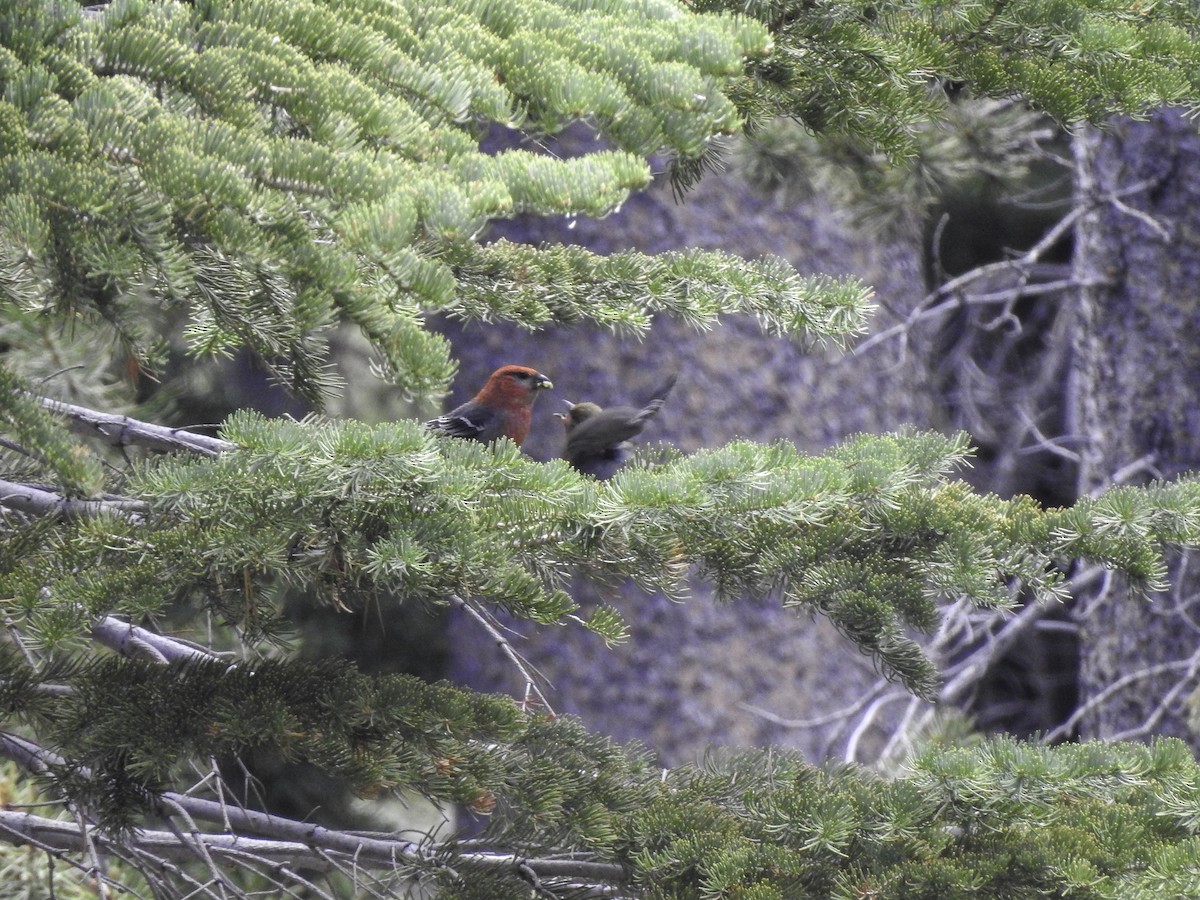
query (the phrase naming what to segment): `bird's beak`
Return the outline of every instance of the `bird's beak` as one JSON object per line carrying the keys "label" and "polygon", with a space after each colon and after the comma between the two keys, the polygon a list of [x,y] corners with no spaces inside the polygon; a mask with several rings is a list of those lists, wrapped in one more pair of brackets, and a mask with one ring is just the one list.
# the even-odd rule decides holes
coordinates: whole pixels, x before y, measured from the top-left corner
{"label": "bird's beak", "polygon": [[534,388],[537,389],[553,389],[553,383],[545,376],[539,373],[535,375]]}
{"label": "bird's beak", "polygon": [[[566,400],[564,398],[563,402],[567,405],[569,409],[574,407],[575,405],[572,401]],[[556,414],[559,415],[563,415],[561,414]]]}

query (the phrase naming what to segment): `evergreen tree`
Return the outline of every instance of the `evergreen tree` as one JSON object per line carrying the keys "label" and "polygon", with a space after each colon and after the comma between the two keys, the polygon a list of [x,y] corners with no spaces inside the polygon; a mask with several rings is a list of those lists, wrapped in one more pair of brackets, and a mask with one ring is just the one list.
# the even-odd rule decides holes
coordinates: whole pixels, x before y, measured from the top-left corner
{"label": "evergreen tree", "polygon": [[[318,406],[335,384],[326,345],[334,323],[352,322],[375,350],[378,374],[417,401],[444,393],[455,364],[427,316],[538,326],[587,322],[642,333],[662,314],[705,329],[733,312],[800,340],[842,342],[864,331],[871,292],[853,279],[802,278],[786,263],[701,250],[656,256],[478,241],[487,221],[522,214],[602,217],[651,180],[651,159],[666,158],[681,189],[692,182],[724,135],[788,114],[819,135],[897,158],[916,152],[915,129],[962,101],[1018,95],[1065,123],[1200,99],[1200,24],[1191,4],[1098,0],[680,5],[664,0],[121,2],[98,8],[7,0],[0,16],[0,112],[4,479],[0,484],[0,589],[8,638],[0,655],[1,745],[12,795],[51,806],[0,810],[3,840],[34,849],[3,864],[51,892],[128,890],[140,896],[375,895],[426,885],[459,897],[637,895],[656,897],[1186,895],[1196,890],[1198,764],[1181,741],[1049,748],[1004,740],[934,744],[889,779],[859,767],[814,767],[786,753],[750,749],[663,771],[643,748],[619,745],[562,716],[490,616],[493,608],[546,627],[585,628],[618,642],[625,627],[618,609],[576,607],[573,579],[632,580],[647,591],[683,598],[689,579],[706,579],[732,604],[767,600],[826,619],[915,697],[936,696],[941,678],[919,636],[938,628],[944,607],[1009,610],[1021,594],[1045,603],[1064,597],[1076,561],[1119,571],[1132,603],[1165,585],[1167,548],[1200,545],[1200,483],[1191,477],[1106,492],[1059,509],[974,492],[955,476],[971,456],[967,436],[911,432],[855,438],[821,455],[741,441],[687,455],[663,451],[602,483],[516,449],[438,438],[412,419],[382,425],[235,414],[214,438],[113,413],[181,347],[195,356],[252,351],[277,379]],[[286,593],[342,611],[380,602],[463,610],[529,682],[521,701],[287,654]],[[244,761],[262,751],[308,765],[370,799],[405,791],[488,820],[478,838],[337,831],[258,810]],[[581,120],[603,137],[607,148],[566,160],[525,148],[489,155],[479,145],[489,129],[551,135]]]}

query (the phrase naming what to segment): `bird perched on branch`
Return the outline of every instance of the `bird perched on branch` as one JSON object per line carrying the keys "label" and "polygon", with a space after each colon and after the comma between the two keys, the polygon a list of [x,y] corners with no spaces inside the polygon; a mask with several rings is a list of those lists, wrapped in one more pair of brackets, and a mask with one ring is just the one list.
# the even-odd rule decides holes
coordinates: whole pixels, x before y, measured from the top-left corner
{"label": "bird perched on branch", "polygon": [[426,427],[453,437],[489,443],[505,435],[519,445],[523,442],[530,428],[532,407],[540,391],[554,387],[549,379],[532,368],[515,365],[505,365],[494,371],[480,390],[472,399],[439,417],[426,423]]}
{"label": "bird perched on branch", "polygon": [[566,434],[566,440],[562,456],[577,470],[601,480],[610,479],[627,460],[634,446],[628,441],[640,433],[649,419],[658,413],[677,378],[673,374],[642,409],[623,406],[603,408],[593,402],[569,403],[568,413],[554,414],[563,421]]}

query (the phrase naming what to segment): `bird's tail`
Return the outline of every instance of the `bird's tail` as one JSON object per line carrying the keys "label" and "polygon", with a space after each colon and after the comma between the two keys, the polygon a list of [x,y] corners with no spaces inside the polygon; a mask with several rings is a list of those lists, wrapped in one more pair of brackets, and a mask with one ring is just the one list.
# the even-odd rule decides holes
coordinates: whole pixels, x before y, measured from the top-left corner
{"label": "bird's tail", "polygon": [[656,415],[663,405],[678,379],[678,372],[673,372],[661,387],[654,391],[649,401],[645,403],[644,407],[635,418],[635,422],[642,423]]}

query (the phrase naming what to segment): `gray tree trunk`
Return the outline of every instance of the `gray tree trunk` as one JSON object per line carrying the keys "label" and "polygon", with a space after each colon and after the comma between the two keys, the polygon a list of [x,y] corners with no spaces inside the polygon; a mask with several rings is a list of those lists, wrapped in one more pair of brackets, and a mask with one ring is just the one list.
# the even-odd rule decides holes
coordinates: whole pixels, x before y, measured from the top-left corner
{"label": "gray tree trunk", "polygon": [[[1099,491],[1113,480],[1135,484],[1200,468],[1200,140],[1194,124],[1171,112],[1145,123],[1119,122],[1104,132],[1084,131],[1076,140],[1080,202],[1092,205],[1077,230],[1076,276],[1083,282],[1075,330],[1070,429],[1080,448],[1080,493]],[[1180,703],[1193,688],[1200,634],[1195,567],[1182,556],[1174,561],[1172,590],[1141,601],[1115,580],[1081,601],[1076,613],[1082,629],[1081,700],[1086,704],[1111,685],[1141,675],[1088,714],[1082,723],[1083,736],[1110,738],[1171,734],[1189,737]]]}

